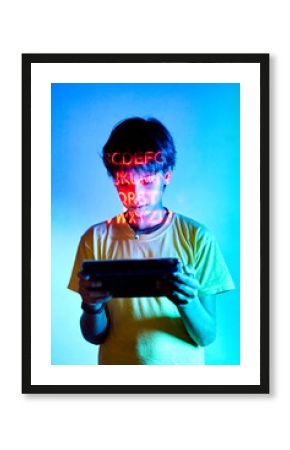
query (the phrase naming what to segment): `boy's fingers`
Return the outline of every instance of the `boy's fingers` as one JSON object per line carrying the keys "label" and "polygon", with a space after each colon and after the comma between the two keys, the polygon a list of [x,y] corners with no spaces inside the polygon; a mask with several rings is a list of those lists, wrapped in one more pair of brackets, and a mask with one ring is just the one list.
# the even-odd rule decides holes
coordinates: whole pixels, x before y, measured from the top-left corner
{"label": "boy's fingers", "polygon": [[101,284],[103,283],[99,281],[90,281],[86,283],[85,284],[88,290],[93,289],[100,288],[104,285]]}
{"label": "boy's fingers", "polygon": [[179,293],[187,297],[195,297],[197,294],[197,290],[193,288],[194,287],[182,283],[176,282],[172,284],[173,292]]}
{"label": "boy's fingers", "polygon": [[91,292],[93,291],[89,292],[85,291],[87,292],[80,293],[83,299],[86,303],[91,303],[106,302],[112,299],[112,295],[108,292],[102,291],[103,292],[98,292],[98,294]]}
{"label": "boy's fingers", "polygon": [[191,264],[187,264],[183,266],[183,269],[184,273],[188,274],[189,275],[193,275],[195,278],[196,274],[196,270],[195,267]]}
{"label": "boy's fingers", "polygon": [[103,286],[102,282],[100,281],[86,280],[86,278],[82,276],[81,276],[79,280],[79,285],[89,289],[100,288]]}
{"label": "boy's fingers", "polygon": [[105,297],[110,296],[110,293],[107,291],[102,290],[97,290],[93,289],[91,290],[87,288],[80,288],[80,292],[81,294],[86,296],[90,298],[101,298]]}
{"label": "boy's fingers", "polygon": [[198,289],[200,285],[199,281],[195,278],[192,276],[184,274],[178,273],[174,274],[173,274],[171,278],[168,278],[168,281],[174,282],[178,282],[190,287],[194,289]]}
{"label": "boy's fingers", "polygon": [[[80,280],[85,281],[90,281],[90,275],[86,274],[84,274],[81,270],[77,275]],[[92,279],[91,281],[93,281]]]}
{"label": "boy's fingers", "polygon": [[169,298],[173,295],[180,295],[178,294],[185,296],[186,298],[190,298],[197,297],[198,295],[198,289],[196,285],[192,284],[187,284],[180,282],[177,280],[161,280],[156,282],[156,286],[160,291],[162,294],[168,296]]}

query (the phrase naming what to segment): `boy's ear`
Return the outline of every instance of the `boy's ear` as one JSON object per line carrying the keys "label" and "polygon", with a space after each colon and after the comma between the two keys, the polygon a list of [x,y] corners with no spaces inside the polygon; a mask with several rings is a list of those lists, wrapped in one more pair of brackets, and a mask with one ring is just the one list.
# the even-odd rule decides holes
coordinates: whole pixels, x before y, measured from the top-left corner
{"label": "boy's ear", "polygon": [[170,183],[172,175],[172,171],[167,171],[165,175],[164,174],[165,185],[168,185]]}

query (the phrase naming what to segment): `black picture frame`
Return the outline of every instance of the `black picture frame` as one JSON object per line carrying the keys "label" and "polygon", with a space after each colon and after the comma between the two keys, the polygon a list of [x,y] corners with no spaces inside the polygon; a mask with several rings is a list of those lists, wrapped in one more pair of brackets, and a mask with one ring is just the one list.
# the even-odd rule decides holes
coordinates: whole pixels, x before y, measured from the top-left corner
{"label": "black picture frame", "polygon": [[[114,394],[118,393],[143,394],[246,394],[269,393],[269,58],[269,54],[233,54],[227,54],[22,54],[22,208],[22,393],[36,393]],[[259,64],[260,74],[260,204],[256,206],[260,208],[260,358],[260,384],[244,384],[226,385],[220,384],[194,385],[92,385],[32,384],[31,361],[31,346],[32,342],[31,327],[31,82],[31,69],[33,64],[46,64],[49,63],[60,64],[123,63],[139,63],[143,64],[154,63],[164,64],[168,63],[209,64]]]}

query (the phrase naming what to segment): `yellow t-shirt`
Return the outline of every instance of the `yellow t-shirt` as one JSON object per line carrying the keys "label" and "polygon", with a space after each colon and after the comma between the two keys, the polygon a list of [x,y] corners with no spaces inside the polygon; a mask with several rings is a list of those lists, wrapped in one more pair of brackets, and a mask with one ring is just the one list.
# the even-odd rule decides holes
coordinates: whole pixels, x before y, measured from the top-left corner
{"label": "yellow t-shirt", "polygon": [[[179,214],[170,212],[168,218],[163,226],[153,233],[140,235],[138,241],[134,236],[134,232],[126,222],[122,214],[108,221],[97,224],[89,228],[81,238],[68,288],[78,292],[78,279],[77,274],[81,269],[81,262],[86,259],[106,260],[140,258],[177,257],[183,265],[189,264],[193,265],[200,283],[199,296],[213,295],[233,289],[234,284],[216,240],[206,227],[189,218]],[[108,302],[109,331],[105,342],[100,346],[99,357],[99,364],[141,364],[151,365],[156,364],[163,365],[180,364],[184,365],[199,364],[204,364],[204,349],[193,342],[187,333],[177,308],[167,297],[140,297],[138,298],[114,298]]]}

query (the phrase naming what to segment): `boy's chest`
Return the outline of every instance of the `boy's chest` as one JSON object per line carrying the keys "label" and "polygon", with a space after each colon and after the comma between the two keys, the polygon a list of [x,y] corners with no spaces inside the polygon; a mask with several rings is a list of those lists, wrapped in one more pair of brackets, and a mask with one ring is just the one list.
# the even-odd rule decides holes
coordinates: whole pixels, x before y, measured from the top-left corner
{"label": "boy's chest", "polygon": [[147,240],[137,240],[129,239],[131,240],[122,239],[104,243],[99,250],[98,254],[95,255],[96,259],[106,259],[110,260],[119,259],[136,259],[168,257],[176,257],[180,260],[182,264],[193,264],[193,246],[188,243],[183,243],[176,239],[169,232],[168,234],[157,239]]}

